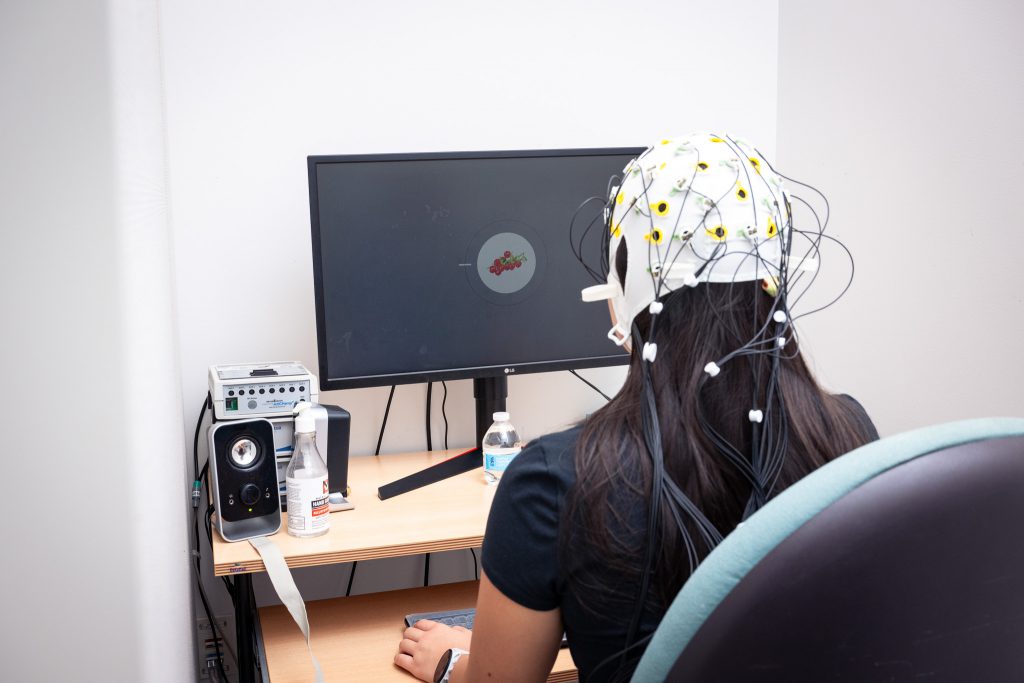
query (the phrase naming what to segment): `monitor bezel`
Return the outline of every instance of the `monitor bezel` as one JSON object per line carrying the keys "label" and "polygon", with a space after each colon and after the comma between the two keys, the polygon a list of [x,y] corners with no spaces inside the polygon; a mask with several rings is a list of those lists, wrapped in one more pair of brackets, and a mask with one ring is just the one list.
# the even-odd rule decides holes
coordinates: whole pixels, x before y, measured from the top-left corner
{"label": "monitor bezel", "polygon": [[317,335],[317,349],[320,390],[339,390],[405,384],[491,377],[508,377],[533,373],[615,366],[629,364],[629,355],[620,349],[610,348],[608,355],[534,362],[511,365],[495,365],[336,378],[328,375],[327,368],[326,318],[323,291],[323,278],[317,178],[318,164],[372,162],[508,158],[597,156],[618,155],[637,157],[645,151],[647,147],[604,147],[600,148],[569,148],[555,149],[362,154],[340,155],[308,155],[307,159],[314,280],[314,292]]}

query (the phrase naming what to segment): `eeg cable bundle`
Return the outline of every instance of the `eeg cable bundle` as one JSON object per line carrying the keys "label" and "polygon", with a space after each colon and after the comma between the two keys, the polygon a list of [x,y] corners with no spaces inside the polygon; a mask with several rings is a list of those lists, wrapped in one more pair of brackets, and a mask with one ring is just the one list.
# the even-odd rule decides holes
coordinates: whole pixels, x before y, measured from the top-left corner
{"label": "eeg cable bundle", "polygon": [[[599,284],[582,291],[584,301],[609,301],[615,320],[607,336],[618,345],[638,349],[642,359],[641,426],[652,469],[645,557],[637,601],[624,650],[608,658],[601,666],[636,646],[657,548],[653,540],[664,501],[685,547],[691,574],[700,560],[691,527],[709,552],[722,540],[722,535],[665,470],[661,432],[651,374],[658,353],[655,334],[666,297],[677,290],[697,287],[701,283],[756,283],[773,299],[766,319],[756,323],[757,333],[722,358],[706,358],[698,394],[730,363],[741,357],[767,366],[767,386],[757,386],[748,410],[742,411],[751,428],[751,453],[743,453],[713,428],[698,404],[698,426],[715,449],[752,486],[743,520],[764,505],[774,492],[789,447],[786,408],[778,381],[780,364],[796,356],[794,317],[791,311],[817,277],[822,239],[832,240],[849,256],[845,246],[824,233],[828,220],[827,200],[818,190],[780,175],[750,144],[723,134],[703,133],[662,140],[624,167],[622,177],[610,179],[607,197],[590,198],[579,207],[570,226],[570,241],[576,257]],[[601,260],[595,267],[583,261],[583,244],[600,218],[607,232],[600,236]],[[802,198],[790,195],[784,180],[809,189],[825,204],[824,221]],[[791,199],[803,203],[813,216],[817,226],[807,231],[794,228]],[[604,206],[577,238],[574,225],[582,209],[593,201]],[[645,309],[650,313],[649,337],[645,340],[634,319]],[[852,281],[852,257],[849,282],[834,300],[808,314],[827,307],[840,298]]]}

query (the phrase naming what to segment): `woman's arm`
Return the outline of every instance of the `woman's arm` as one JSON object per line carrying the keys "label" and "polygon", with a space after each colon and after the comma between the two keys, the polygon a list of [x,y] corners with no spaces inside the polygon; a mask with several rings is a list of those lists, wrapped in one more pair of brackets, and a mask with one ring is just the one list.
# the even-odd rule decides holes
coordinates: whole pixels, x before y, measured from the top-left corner
{"label": "woman's arm", "polygon": [[544,681],[550,672],[559,649],[563,628],[559,609],[538,611],[524,607],[506,597],[482,573],[472,633],[433,622],[422,621],[407,629],[394,662],[421,680],[430,682],[442,654],[449,648],[469,649],[470,654],[461,658],[451,676],[451,683],[490,683]]}

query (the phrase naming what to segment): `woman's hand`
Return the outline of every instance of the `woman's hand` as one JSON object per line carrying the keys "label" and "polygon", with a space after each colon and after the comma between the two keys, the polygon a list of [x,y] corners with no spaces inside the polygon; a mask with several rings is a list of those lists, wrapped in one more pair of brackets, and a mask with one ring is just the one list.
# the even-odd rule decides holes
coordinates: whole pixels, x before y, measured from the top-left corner
{"label": "woman's hand", "polygon": [[395,664],[408,671],[418,679],[431,683],[440,658],[445,651],[454,647],[469,651],[472,631],[461,627],[451,627],[431,620],[421,620],[405,630],[402,640],[399,645],[399,650],[394,659]]}

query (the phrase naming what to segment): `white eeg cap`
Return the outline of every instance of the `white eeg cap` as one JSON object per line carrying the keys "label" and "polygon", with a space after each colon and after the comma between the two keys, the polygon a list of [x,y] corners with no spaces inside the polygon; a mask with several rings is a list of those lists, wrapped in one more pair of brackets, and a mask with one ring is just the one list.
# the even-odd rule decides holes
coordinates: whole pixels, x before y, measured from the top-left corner
{"label": "white eeg cap", "polygon": [[[705,282],[731,282],[752,281],[778,275],[782,256],[780,233],[789,228],[789,204],[782,180],[749,144],[723,134],[699,133],[660,141],[626,166],[621,184],[612,188],[611,203],[608,283],[585,289],[582,296],[585,301],[610,300],[620,333],[629,330],[636,315],[649,307],[652,302],[679,288]],[[620,282],[616,266],[618,250],[625,249],[626,271],[625,282]]]}

